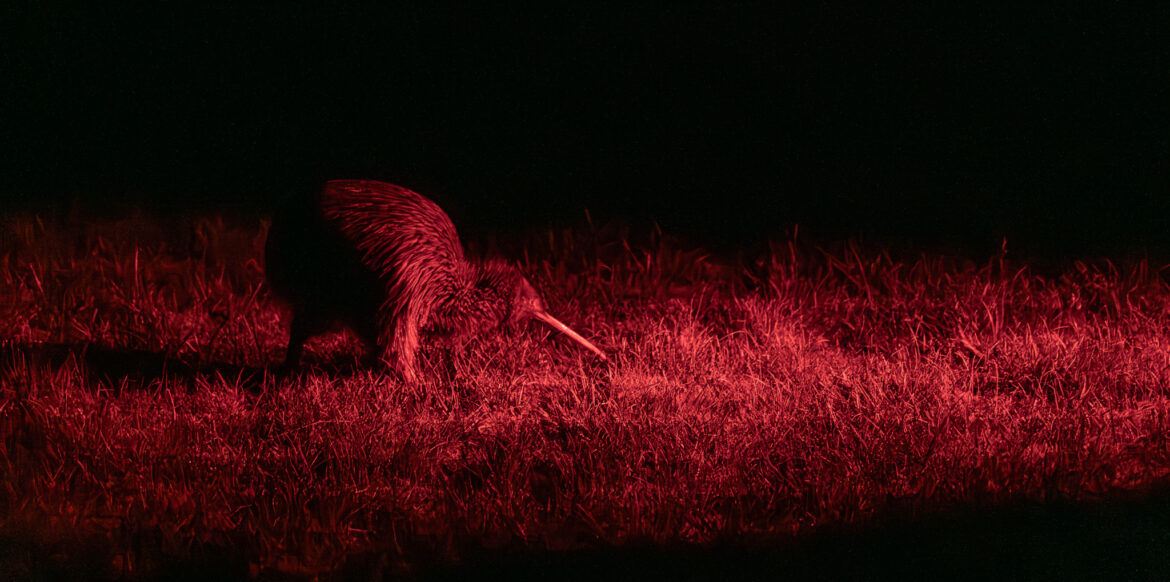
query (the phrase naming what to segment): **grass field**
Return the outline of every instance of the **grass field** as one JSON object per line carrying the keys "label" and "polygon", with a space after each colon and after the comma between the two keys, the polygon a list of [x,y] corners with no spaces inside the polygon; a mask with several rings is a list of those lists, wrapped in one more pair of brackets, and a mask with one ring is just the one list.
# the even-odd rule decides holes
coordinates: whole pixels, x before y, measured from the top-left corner
{"label": "grass field", "polygon": [[639,237],[614,226],[552,229],[474,247],[501,249],[530,275],[554,314],[611,354],[607,363],[536,324],[421,355],[428,381],[413,386],[357,364],[362,346],[344,331],[311,341],[306,370],[287,379],[274,376],[287,337],[282,308],[263,285],[263,225],[235,225],[220,219],[169,221],[139,217],[116,221],[45,224],[27,216],[4,221],[0,244],[0,579],[212,577],[378,579],[485,574],[641,579],[666,574],[683,579],[761,571],[798,577],[895,577],[948,572],[1065,578],[1118,572],[1141,578],[1170,575],[1170,272],[1148,263],[1071,262],[1045,276],[1003,254],[972,261],[950,257],[893,258],[881,249],[783,240],[752,256],[718,260],[654,231]]}

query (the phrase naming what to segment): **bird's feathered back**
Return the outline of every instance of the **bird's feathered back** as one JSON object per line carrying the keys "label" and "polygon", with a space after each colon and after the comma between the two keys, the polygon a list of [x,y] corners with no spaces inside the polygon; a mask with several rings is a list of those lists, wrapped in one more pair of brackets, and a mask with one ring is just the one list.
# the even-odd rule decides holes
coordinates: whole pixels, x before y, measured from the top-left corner
{"label": "bird's feathered back", "polygon": [[410,190],[385,183],[360,180],[329,181],[323,191],[320,200],[322,214],[330,224],[334,224],[359,253],[362,263],[371,269],[385,286],[385,304],[394,306],[394,316],[417,315],[424,324],[442,298],[460,294],[471,282],[475,269],[466,261],[454,226],[447,215],[432,201]]}

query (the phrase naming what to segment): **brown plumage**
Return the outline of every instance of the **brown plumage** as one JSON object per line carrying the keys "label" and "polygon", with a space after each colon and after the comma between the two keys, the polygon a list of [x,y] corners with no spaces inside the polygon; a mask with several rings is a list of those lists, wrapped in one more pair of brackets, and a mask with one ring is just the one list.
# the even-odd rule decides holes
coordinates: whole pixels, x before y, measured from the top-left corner
{"label": "brown plumage", "polygon": [[274,220],[266,250],[266,273],[273,289],[289,301],[293,312],[286,365],[298,365],[304,341],[336,319],[348,324],[369,343],[378,346],[381,360],[411,382],[417,379],[416,355],[422,335],[452,338],[494,329],[504,323],[538,318],[605,358],[601,350],[546,313],[539,294],[515,267],[497,262],[472,263],[466,260],[452,221],[434,202],[412,191],[387,183],[365,180],[339,180],[327,182],[311,206],[290,212]]}

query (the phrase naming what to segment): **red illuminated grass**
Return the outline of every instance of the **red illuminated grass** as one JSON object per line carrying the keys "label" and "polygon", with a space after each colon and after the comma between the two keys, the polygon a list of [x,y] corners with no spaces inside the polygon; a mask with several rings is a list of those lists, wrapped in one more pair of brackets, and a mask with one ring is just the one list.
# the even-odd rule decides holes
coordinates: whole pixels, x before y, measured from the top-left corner
{"label": "red illuminated grass", "polygon": [[262,232],[205,220],[180,230],[143,219],[66,228],[23,219],[5,223],[0,263],[1,415],[0,578],[91,567],[97,576],[159,577],[197,564],[230,574],[417,573],[491,550],[510,555],[613,548],[770,547],[901,516],[925,516],[1024,503],[1089,502],[1138,495],[1164,485],[1170,468],[1170,288],[1152,265],[1072,264],[1062,275],[1047,278],[997,257],[983,265],[942,257],[903,261],[849,244],[831,252],[795,244],[777,244],[756,259],[734,266],[679,247],[656,232],[637,245],[621,232],[586,228],[535,235],[516,254],[556,315],[611,354],[604,363],[537,324],[448,350],[423,351],[424,385],[404,385],[378,371],[353,366],[359,347],[351,335],[335,334],[310,342],[308,359],[318,367],[284,381],[265,373],[281,359],[287,331],[262,282]]}

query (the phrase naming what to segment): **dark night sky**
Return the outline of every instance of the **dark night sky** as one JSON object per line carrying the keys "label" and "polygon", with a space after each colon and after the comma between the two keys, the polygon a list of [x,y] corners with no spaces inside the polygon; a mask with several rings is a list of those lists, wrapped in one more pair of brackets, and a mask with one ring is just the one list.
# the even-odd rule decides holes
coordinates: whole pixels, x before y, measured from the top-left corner
{"label": "dark night sky", "polygon": [[1115,3],[1093,9],[1056,1],[1040,7],[890,10],[843,2],[789,10],[762,3],[545,8],[302,9],[279,3],[263,8],[67,9],[30,3],[7,9],[3,33],[2,201],[14,209],[73,199],[108,210],[140,205],[164,211],[268,211],[281,196],[327,177],[374,177],[399,182],[440,199],[462,223],[490,229],[579,220],[585,207],[597,218],[656,219],[673,231],[716,246],[758,242],[798,222],[803,231],[829,237],[855,234],[912,245],[956,247],[989,253],[1005,235],[1025,248],[1072,253],[1170,247],[1170,4]]}

